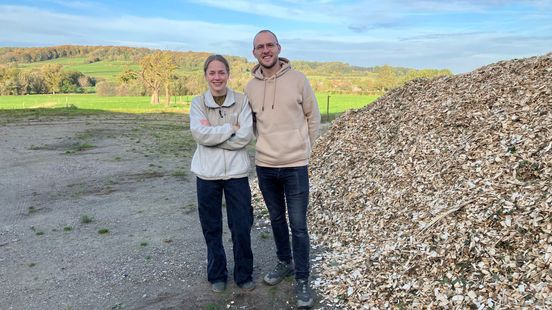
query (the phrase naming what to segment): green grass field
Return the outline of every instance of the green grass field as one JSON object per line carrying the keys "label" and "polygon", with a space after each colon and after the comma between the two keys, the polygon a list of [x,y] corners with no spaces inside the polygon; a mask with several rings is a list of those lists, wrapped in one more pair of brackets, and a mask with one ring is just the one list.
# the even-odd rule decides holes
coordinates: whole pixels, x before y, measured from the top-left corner
{"label": "green grass field", "polygon": [[59,95],[38,95],[16,96],[0,96],[0,110],[14,110],[60,108],[67,108],[89,110],[94,110],[115,112],[128,113],[186,113],[189,109],[189,101],[193,98],[190,96],[176,97],[176,103],[174,96],[167,107],[164,103],[156,104],[150,104],[150,97],[143,96],[115,97],[104,97],[93,94],[61,94]]}
{"label": "green grass field", "polygon": [[46,64],[62,64],[65,71],[79,71],[88,76],[92,76],[98,79],[104,79],[108,81],[115,81],[120,73],[121,72],[127,69],[140,70],[140,66],[131,61],[101,61],[92,63],[88,63],[87,58],[80,57],[82,58],[61,58],[45,61],[18,65],[23,68],[37,68],[45,65]]}
{"label": "green grass field", "polygon": [[376,100],[380,96],[368,95],[360,95],[338,94],[330,94],[320,93],[316,95],[317,99],[322,118],[322,120],[327,121],[333,120],[339,115],[348,110],[353,109],[357,109],[365,106],[371,103]]}
{"label": "green grass field", "polygon": [[[37,95],[15,96],[0,96],[0,109],[7,113],[9,110],[22,112],[22,110],[71,108],[75,114],[80,110],[87,111],[88,114],[94,111],[103,112],[138,113],[188,113],[190,101],[194,96],[186,96],[172,97],[171,102],[168,106],[163,103],[152,105],[149,97],[104,97],[93,94],[61,94],[59,95]],[[360,108],[376,100],[377,96],[334,95],[324,94],[317,94],[317,98],[323,119],[327,120],[329,114],[331,120],[337,115],[342,113],[349,109]],[[328,96],[330,96],[329,101],[329,111],[328,108]]]}

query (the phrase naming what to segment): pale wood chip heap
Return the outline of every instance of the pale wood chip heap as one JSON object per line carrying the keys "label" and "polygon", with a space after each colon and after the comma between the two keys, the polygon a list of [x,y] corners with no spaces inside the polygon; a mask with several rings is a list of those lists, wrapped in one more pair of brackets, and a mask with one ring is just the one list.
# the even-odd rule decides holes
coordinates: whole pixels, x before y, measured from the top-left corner
{"label": "pale wood chip heap", "polygon": [[483,308],[552,307],[552,53],[543,56],[501,62],[483,67],[470,73],[430,80],[419,79],[389,93],[365,108],[347,113],[336,120],[327,133],[317,141],[310,164],[312,193],[309,225],[314,242],[326,250],[319,261],[320,278],[313,281],[317,289],[332,306],[350,309],[412,307]]}

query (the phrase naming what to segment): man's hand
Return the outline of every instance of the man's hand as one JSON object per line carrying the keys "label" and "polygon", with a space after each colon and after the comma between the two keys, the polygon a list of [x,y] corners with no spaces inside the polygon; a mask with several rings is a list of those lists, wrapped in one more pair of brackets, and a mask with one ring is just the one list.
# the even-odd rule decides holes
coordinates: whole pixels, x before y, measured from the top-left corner
{"label": "man's hand", "polygon": [[206,119],[201,119],[200,121],[201,125],[206,126],[210,126],[210,124],[208,120]]}

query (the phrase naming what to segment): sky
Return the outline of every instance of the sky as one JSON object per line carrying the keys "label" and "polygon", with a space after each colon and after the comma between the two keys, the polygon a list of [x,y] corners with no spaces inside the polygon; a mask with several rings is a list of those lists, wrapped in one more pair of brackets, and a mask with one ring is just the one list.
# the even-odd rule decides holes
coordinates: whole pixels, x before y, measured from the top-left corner
{"label": "sky", "polygon": [[277,35],[282,48],[281,56],[293,60],[346,62],[351,65],[367,67],[387,65],[421,69],[449,69],[456,73],[464,73],[497,61],[541,55],[552,52],[552,0],[511,1],[507,0],[389,0],[280,0],[274,1],[258,0],[252,1],[234,0],[116,1],[90,0],[70,1],[54,0],[38,1],[16,0],[0,0],[0,46],[27,47],[62,45],[116,45],[168,50],[206,52],[245,57],[252,61],[252,39],[259,30],[270,29]]}

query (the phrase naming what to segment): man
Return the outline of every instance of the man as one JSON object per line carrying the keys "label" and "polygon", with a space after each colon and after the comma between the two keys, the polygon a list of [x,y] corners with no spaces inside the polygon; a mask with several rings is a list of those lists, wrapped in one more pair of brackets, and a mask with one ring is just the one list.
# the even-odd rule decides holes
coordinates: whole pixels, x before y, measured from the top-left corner
{"label": "man", "polygon": [[[254,37],[253,54],[258,61],[252,72],[254,78],[246,85],[246,92],[252,108],[255,134],[257,138],[255,162],[259,186],[269,213],[279,262],[274,269],[264,277],[264,282],[270,285],[276,285],[286,277],[295,273],[296,285],[297,308],[311,308],[314,302],[309,288],[310,263],[309,259],[310,243],[307,226],[307,211],[309,196],[308,161],[312,146],[319,133],[320,114],[315,95],[306,77],[301,73],[293,69],[287,59],[278,57],[282,49],[275,34],[268,30],[262,30]],[[286,207],[291,230],[292,248],[290,244]]]}

